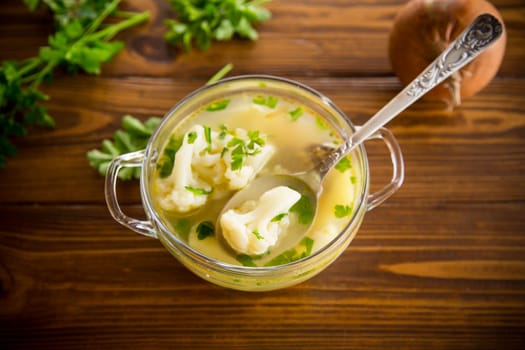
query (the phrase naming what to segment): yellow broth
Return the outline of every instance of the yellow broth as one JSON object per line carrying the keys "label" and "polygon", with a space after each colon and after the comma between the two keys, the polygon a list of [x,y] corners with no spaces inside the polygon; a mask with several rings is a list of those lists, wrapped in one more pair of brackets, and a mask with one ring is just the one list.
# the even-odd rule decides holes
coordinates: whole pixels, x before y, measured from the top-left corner
{"label": "yellow broth", "polygon": [[[251,266],[266,266],[289,262],[310,255],[327,244],[341,232],[352,216],[360,173],[349,155],[338,167],[330,171],[323,183],[323,191],[318,203],[317,214],[308,232],[304,232],[304,237],[290,237],[284,232],[276,245],[270,248],[267,253],[257,256],[247,256],[234,252],[217,234],[199,238],[196,228],[198,224],[207,221],[215,223],[220,212],[233,193],[219,198],[210,199],[203,207],[187,213],[163,210],[158,203],[159,192],[155,182],[160,178],[157,170],[151,179],[152,195],[155,208],[163,221],[173,234],[203,255],[229,264]],[[240,128],[250,131],[258,131],[267,136],[267,142],[275,147],[275,152],[259,175],[277,172],[291,173],[308,170],[314,165],[312,151],[315,146],[328,145],[335,147],[342,141],[335,129],[316,112],[286,97],[265,95],[244,92],[234,94],[203,107],[184,119],[173,131],[174,136],[181,137],[196,123],[218,131],[225,125],[228,129]],[[227,106],[223,109],[225,101]]]}

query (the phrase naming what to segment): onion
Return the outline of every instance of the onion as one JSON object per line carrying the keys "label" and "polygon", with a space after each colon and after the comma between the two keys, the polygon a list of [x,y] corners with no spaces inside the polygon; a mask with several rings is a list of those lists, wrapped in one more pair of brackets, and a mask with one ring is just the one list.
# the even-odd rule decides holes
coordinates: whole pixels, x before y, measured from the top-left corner
{"label": "onion", "polygon": [[[491,13],[503,23],[501,16],[494,6],[485,0],[411,0],[401,9],[396,18],[390,34],[389,47],[389,57],[393,70],[404,85],[408,84],[425,68],[479,15],[485,13]],[[460,104],[462,99],[473,96],[490,82],[496,74],[501,64],[504,54],[506,42],[505,30],[501,38],[473,61],[464,67],[461,71],[454,73],[451,77],[428,93],[424,98],[434,100],[443,100],[450,109]]]}

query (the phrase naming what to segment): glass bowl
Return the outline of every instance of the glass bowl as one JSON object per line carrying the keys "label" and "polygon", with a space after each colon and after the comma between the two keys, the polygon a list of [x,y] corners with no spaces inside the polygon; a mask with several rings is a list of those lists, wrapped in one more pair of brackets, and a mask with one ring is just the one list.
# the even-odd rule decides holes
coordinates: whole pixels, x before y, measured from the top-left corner
{"label": "glass bowl", "polygon": [[[323,270],[339,256],[348,246],[357,233],[366,212],[379,205],[389,197],[401,186],[404,176],[404,167],[402,155],[398,144],[391,132],[384,128],[371,137],[383,140],[388,147],[393,166],[393,174],[390,182],[376,193],[369,194],[370,172],[364,144],[357,147],[352,153],[352,163],[362,175],[357,178],[353,215],[349,217],[342,230],[333,238],[309,256],[283,265],[264,267],[249,267],[227,263],[204,255],[190,246],[171,231],[154,204],[152,185],[152,178],[161,150],[175,128],[195,111],[215,101],[240,92],[251,92],[269,94],[295,101],[315,111],[331,124],[343,139],[347,137],[357,129],[345,114],[324,95],[298,82],[278,77],[262,75],[250,75],[230,78],[203,87],[190,94],[173,107],[166,115],[144,150],[119,156],[111,162],[106,176],[105,193],[109,211],[117,222],[143,235],[158,239],[173,256],[195,274],[208,281],[224,287],[246,291],[264,291],[284,288],[305,281]],[[130,217],[123,213],[117,200],[116,187],[118,171],[124,167],[141,167],[140,193],[147,220],[138,220]]]}

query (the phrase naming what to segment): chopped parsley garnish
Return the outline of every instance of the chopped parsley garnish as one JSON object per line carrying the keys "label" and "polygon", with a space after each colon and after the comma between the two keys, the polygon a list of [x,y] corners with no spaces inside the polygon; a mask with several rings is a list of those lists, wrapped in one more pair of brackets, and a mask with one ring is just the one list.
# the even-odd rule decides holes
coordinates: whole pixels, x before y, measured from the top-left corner
{"label": "chopped parsley garnish", "polygon": [[286,264],[291,262],[296,261],[311,255],[313,248],[314,240],[308,237],[304,237],[301,241],[297,247],[287,250],[274,258],[264,265],[267,266],[276,266]]}
{"label": "chopped parsley garnish", "polygon": [[334,213],[337,218],[342,218],[348,216],[350,216],[352,212],[352,207],[348,205],[341,205],[339,204],[334,207]]}
{"label": "chopped parsley garnish", "polygon": [[257,266],[254,261],[255,260],[259,260],[271,253],[270,252],[269,250],[262,254],[256,255],[254,255],[240,254],[236,256],[236,260],[244,266],[251,267],[257,267]]}
{"label": "chopped parsley garnish", "polygon": [[263,96],[259,95],[254,98],[253,98],[252,102],[256,104],[263,105],[267,104],[266,103],[266,98]]}
{"label": "chopped parsley garnish", "polygon": [[229,151],[228,147],[224,147],[222,151],[221,150],[220,158],[223,158],[225,154]]}
{"label": "chopped parsley garnish", "polygon": [[343,173],[344,172],[352,168],[352,165],[350,160],[348,157],[344,157],[335,165],[335,169]]}
{"label": "chopped parsley garnish", "polygon": [[197,234],[197,238],[200,240],[204,240],[206,238],[210,236],[213,236],[215,232],[215,228],[213,223],[210,221],[204,221],[200,223],[199,224],[196,229]]}
{"label": "chopped parsley garnish", "polygon": [[171,173],[173,169],[175,156],[176,152],[178,151],[182,144],[182,138],[178,138],[173,135],[169,140],[161,155],[157,164],[157,169],[159,173],[160,178],[164,178],[168,177]]}
{"label": "chopped parsley garnish", "polygon": [[278,102],[278,98],[277,98],[273,96],[268,96],[267,100],[266,101],[266,105],[271,108],[275,108]]}
{"label": "chopped parsley garnish", "polygon": [[241,139],[236,137],[234,138],[228,142],[227,146],[229,147],[233,147],[239,145],[244,145],[244,141]]}
{"label": "chopped parsley garnish", "polygon": [[195,194],[196,195],[208,195],[212,193],[213,191],[213,189],[209,190],[207,190],[203,188],[197,188],[187,185],[189,186],[185,186],[185,189]]}
{"label": "chopped parsley garnish", "polygon": [[231,164],[231,169],[235,171],[241,169],[243,164],[246,153],[243,147],[243,144],[237,144],[237,146],[235,147],[231,153],[231,159],[232,157]]}
{"label": "chopped parsley garnish", "polygon": [[187,138],[187,143],[189,144],[193,144],[195,141],[197,137],[197,133],[195,131],[191,131],[193,132],[188,133]]}
{"label": "chopped parsley garnish", "polygon": [[219,139],[224,140],[228,132],[228,130],[226,126],[226,125],[222,124],[224,125],[220,125],[220,128]]}
{"label": "chopped parsley garnish", "polygon": [[326,124],[322,119],[318,117],[317,119],[316,117],[316,124],[320,129],[324,130],[328,130],[328,126]]}
{"label": "chopped parsley garnish", "polygon": [[211,151],[212,146],[211,133],[211,128],[206,126],[204,126],[204,130],[206,142],[207,142],[208,146],[207,148],[208,152]]}
{"label": "chopped parsley garnish", "polygon": [[288,215],[288,213],[282,213],[275,216],[275,217],[271,219],[271,222],[278,222],[282,220],[282,219]]}
{"label": "chopped parsley garnish", "polygon": [[350,176],[350,182],[353,184],[355,184],[357,180],[356,176]]}
{"label": "chopped parsley garnish", "polygon": [[217,111],[226,109],[229,104],[230,100],[231,99],[226,99],[218,101],[217,101],[207,106],[206,110],[209,111]]}
{"label": "chopped parsley garnish", "polygon": [[289,211],[298,214],[298,219],[299,223],[306,225],[310,224],[313,221],[315,214],[314,206],[312,202],[309,197],[302,195],[298,202],[295,203]]}
{"label": "chopped parsley garnish", "polygon": [[262,147],[265,145],[265,141],[260,137],[260,132],[258,131],[248,131],[248,136],[250,140],[250,141],[247,146],[248,154],[248,155],[252,155],[256,154],[260,151],[259,150],[257,146]]}
{"label": "chopped parsley garnish", "polygon": [[276,107],[278,102],[278,98],[274,96],[271,96],[265,97],[261,95],[259,95],[254,98],[253,98],[252,102],[256,104],[266,106],[273,109],[274,108]]}
{"label": "chopped parsley garnish", "polygon": [[252,232],[258,240],[262,240],[264,239],[264,235],[263,237],[257,230],[256,230],[252,231]]}
{"label": "chopped parsley garnish", "polygon": [[190,220],[185,218],[181,218],[176,221],[174,225],[174,230],[179,236],[181,238],[184,240],[187,240],[191,229],[191,222]]}
{"label": "chopped parsley garnish", "polygon": [[289,112],[289,113],[291,117],[292,121],[295,121],[303,115],[304,111],[301,107],[297,107],[297,108]]}
{"label": "chopped parsley garnish", "polygon": [[244,254],[240,254],[236,256],[236,260],[244,266],[249,267],[257,267],[257,265],[253,262],[253,258],[251,256]]}
{"label": "chopped parsley garnish", "polygon": [[[226,151],[232,148],[231,157],[231,170],[237,170],[241,169],[245,159],[247,156],[251,156],[260,153],[260,147],[264,146],[265,144],[264,140],[260,136],[259,131],[249,131],[248,134],[250,141],[247,143],[243,140],[239,138],[234,138],[228,142]],[[225,152],[224,148],[222,152]]]}

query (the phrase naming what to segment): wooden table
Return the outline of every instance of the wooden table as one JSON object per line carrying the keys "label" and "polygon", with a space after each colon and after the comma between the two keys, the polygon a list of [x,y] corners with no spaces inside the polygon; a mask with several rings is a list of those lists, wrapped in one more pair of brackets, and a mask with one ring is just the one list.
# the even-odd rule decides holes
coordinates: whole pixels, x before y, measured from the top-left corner
{"label": "wooden table", "polygon": [[[506,55],[497,78],[485,90],[452,112],[443,111],[437,103],[418,102],[389,125],[401,144],[406,162],[406,178],[402,189],[380,207],[367,213],[361,230],[346,252],[320,275],[295,287],[267,293],[243,293],[211,285],[190,273],[155,240],[136,235],[115,222],[108,213],[103,194],[103,179],[87,164],[85,153],[113,134],[126,112],[142,119],[164,113],[181,98],[204,83],[217,70],[230,61],[236,66],[232,74],[265,73],[299,80],[327,94],[357,125],[363,122],[402,88],[391,70],[387,55],[388,33],[402,0],[321,1],[289,0],[269,3],[274,19],[259,26],[260,38],[256,43],[239,40],[215,44],[208,51],[183,54],[164,45],[162,18],[172,15],[162,1],[128,1],[129,8],[151,11],[153,20],[122,35],[127,49],[97,77],[59,75],[44,89],[52,98],[47,104],[57,123],[55,130],[31,130],[28,137],[16,141],[19,152],[0,173],[0,349],[150,349],[496,349],[525,348],[525,94],[525,6],[521,0],[493,0],[505,19],[509,36]],[[29,13],[19,1],[9,0],[0,7],[0,60],[33,57],[52,31],[50,16],[44,12]],[[371,142],[367,146],[375,189],[389,180],[391,164],[382,145]],[[137,182],[119,183],[119,195],[128,214],[142,215]]]}

